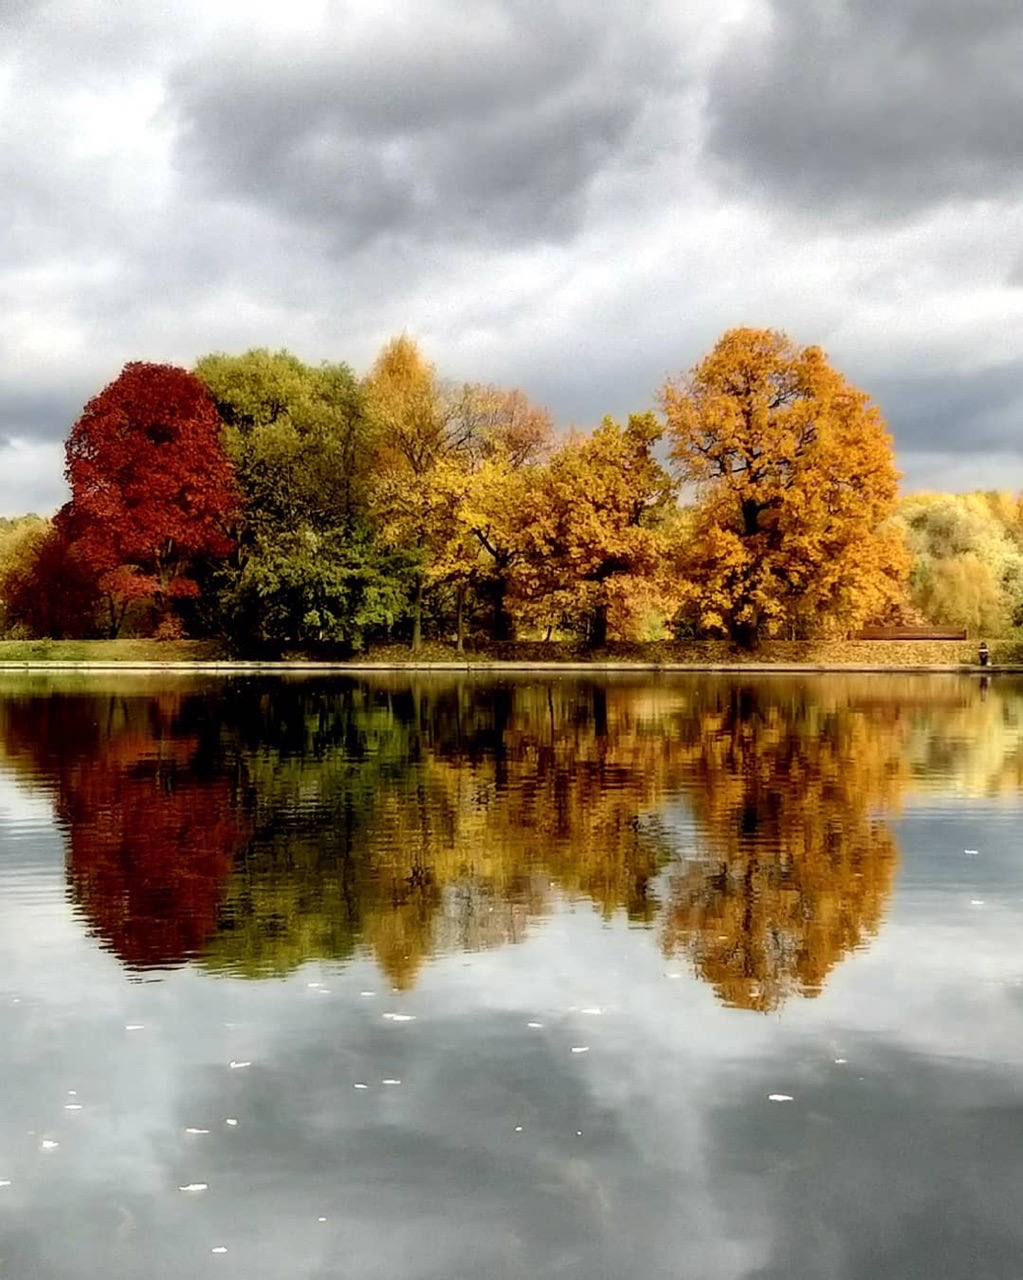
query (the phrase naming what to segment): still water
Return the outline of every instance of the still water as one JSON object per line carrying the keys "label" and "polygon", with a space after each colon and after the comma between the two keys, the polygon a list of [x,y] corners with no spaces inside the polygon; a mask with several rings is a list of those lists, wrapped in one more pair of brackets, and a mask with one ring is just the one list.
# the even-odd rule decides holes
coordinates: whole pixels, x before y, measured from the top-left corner
{"label": "still water", "polygon": [[1023,681],[913,676],[443,679],[208,680],[123,675],[0,678],[0,1276],[5,1280],[314,1280],[490,1280],[561,1276],[600,1280],[865,1280],[1023,1276]]}

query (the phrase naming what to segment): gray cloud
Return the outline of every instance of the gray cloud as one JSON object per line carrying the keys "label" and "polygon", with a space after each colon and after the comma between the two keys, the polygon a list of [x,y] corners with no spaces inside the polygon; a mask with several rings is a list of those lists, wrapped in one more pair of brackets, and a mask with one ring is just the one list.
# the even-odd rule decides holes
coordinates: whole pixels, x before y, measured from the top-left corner
{"label": "gray cloud", "polygon": [[[141,10],[106,0],[0,1],[0,187],[0,435],[30,445],[63,437],[84,403],[134,358],[189,364],[203,351],[286,345],[307,360],[342,359],[363,370],[389,335],[407,328],[446,375],[517,385],[550,407],[563,426],[647,406],[664,377],[692,364],[733,324],[769,324],[836,348],[836,363],[879,399],[915,483],[974,484],[992,454],[1018,455],[1018,414],[1010,390],[1008,335],[1020,311],[1009,246],[1019,237],[1020,25],[1012,3],[911,0],[777,4],[769,29],[743,0],[644,0],[636,6],[514,0],[401,0],[376,11],[348,0],[248,10],[237,0],[193,0]],[[3,451],[12,513],[29,483],[34,505],[52,509],[64,496],[58,464],[46,489],[46,448]],[[936,208],[961,197],[988,201],[938,217]]]}
{"label": "gray cloud", "polygon": [[1015,0],[827,0],[776,1],[770,8],[770,30],[765,39],[751,39],[749,30],[739,29],[711,84],[708,148],[725,172],[745,190],[763,193],[791,208],[869,220],[911,213],[947,200],[995,198],[1019,191],[1023,172],[1023,11]]}
{"label": "gray cloud", "polygon": [[348,250],[379,238],[507,244],[563,240],[580,226],[591,180],[627,150],[631,131],[652,94],[676,88],[678,77],[672,43],[643,22],[649,4],[627,23],[608,22],[602,11],[568,0],[538,8],[518,0],[494,0],[474,8],[472,19],[452,0],[432,0],[402,29],[386,23],[360,37],[339,24],[332,38],[313,37],[289,50],[287,59],[261,45],[222,47],[180,69],[173,82],[173,97],[184,126],[179,151],[180,165],[203,192],[248,201],[309,224]]}
{"label": "gray cloud", "polygon": [[971,372],[909,373],[872,379],[870,390],[903,449],[916,453],[971,453],[998,450],[1023,454],[1023,360]]}
{"label": "gray cloud", "polygon": [[22,390],[15,388],[6,393],[0,405],[0,434],[8,440],[28,438],[45,441],[63,440],[81,412],[87,399],[101,388],[83,389],[77,395],[74,387],[51,390]]}

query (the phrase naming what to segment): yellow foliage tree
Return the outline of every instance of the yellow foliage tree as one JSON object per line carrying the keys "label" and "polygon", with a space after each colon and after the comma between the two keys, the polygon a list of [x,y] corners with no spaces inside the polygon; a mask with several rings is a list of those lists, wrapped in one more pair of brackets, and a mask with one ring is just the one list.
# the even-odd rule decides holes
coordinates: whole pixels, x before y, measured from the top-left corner
{"label": "yellow foliage tree", "polygon": [[653,415],[632,415],[624,427],[608,418],[590,435],[572,438],[557,452],[538,480],[537,507],[526,533],[528,570],[523,574],[523,589],[554,622],[566,620],[585,632],[592,647],[605,646],[610,632],[625,638],[635,633],[642,615],[671,609],[672,585],[665,569],[666,540],[663,525],[674,495],[674,484],[651,451],[663,432]]}
{"label": "yellow foliage tree", "polygon": [[387,538],[396,546],[415,551],[418,561],[414,581],[412,651],[417,652],[421,646],[423,595],[431,567],[455,534],[448,495],[438,482],[439,470],[454,458],[469,453],[473,425],[446,395],[432,365],[425,360],[414,341],[405,333],[385,344],[366,381],[367,408],[377,434],[378,454],[376,472],[375,505]]}
{"label": "yellow foliage tree", "polygon": [[903,499],[897,516],[913,559],[911,582],[914,603],[932,622],[968,628],[975,635],[1002,636],[1023,620],[1023,550],[1016,498],[1004,493],[931,494],[922,492]]}
{"label": "yellow foliage tree", "polygon": [[685,377],[665,383],[660,394],[680,480],[695,487],[698,503],[690,539],[680,551],[680,570],[687,583],[690,608],[700,630],[725,635],[750,648],[767,634],[809,635],[850,628],[880,616],[903,598],[909,559],[897,531],[882,527],[894,508],[898,479],[889,438],[877,408],[830,365],[819,347],[800,348],[776,331],[742,328],[727,331],[710,354]]}
{"label": "yellow foliage tree", "polygon": [[526,536],[536,515],[536,481],[552,444],[553,426],[548,412],[519,391],[467,383],[457,397],[457,414],[467,428],[468,447],[437,471],[437,486],[456,522],[436,571],[456,583],[458,606],[457,647],[461,651],[463,603],[466,588],[472,584],[487,596],[492,609],[492,638],[498,642],[512,638],[513,620],[508,605],[513,576],[527,551]]}

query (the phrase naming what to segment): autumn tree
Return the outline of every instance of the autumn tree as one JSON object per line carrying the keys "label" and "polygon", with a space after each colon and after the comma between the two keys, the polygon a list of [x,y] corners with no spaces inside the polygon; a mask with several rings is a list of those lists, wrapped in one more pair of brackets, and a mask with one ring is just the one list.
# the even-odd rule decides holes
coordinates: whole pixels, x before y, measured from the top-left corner
{"label": "autumn tree", "polygon": [[461,652],[464,626],[464,601],[467,588],[473,589],[489,609],[491,638],[499,642],[510,639],[515,628],[509,606],[516,573],[527,555],[526,536],[535,516],[536,481],[552,447],[553,423],[547,410],[535,404],[521,390],[469,383],[450,393],[453,415],[459,424],[463,447],[446,458],[437,469],[435,482],[454,520],[434,567],[434,577],[455,582],[457,603],[456,648]]}
{"label": "autumn tree", "polygon": [[662,610],[670,600],[668,577],[663,573],[665,554],[663,522],[675,492],[670,478],[652,452],[663,431],[652,414],[632,415],[624,427],[608,418],[590,435],[570,438],[536,478],[537,492],[526,533],[529,568],[524,574],[524,589],[553,620],[569,620],[583,631],[594,648],[607,643],[609,625],[620,637],[634,633],[643,614]]}
{"label": "autumn tree", "polygon": [[462,406],[478,397],[488,406],[482,421],[477,418],[464,450],[444,461],[437,469],[435,483],[455,521],[437,567],[442,571],[449,565],[476,589],[488,612],[491,638],[498,643],[513,639],[515,627],[512,600],[518,586],[517,575],[524,565],[529,551],[528,535],[539,509],[539,481],[552,439],[552,424],[546,411],[528,401],[521,392],[469,386],[463,388]]}
{"label": "autumn tree", "polygon": [[455,590],[457,646],[461,649],[467,591],[473,590],[489,603],[493,638],[509,639],[513,624],[506,604],[514,565],[520,558],[527,476],[548,451],[553,428],[549,414],[520,391],[475,383],[458,384],[441,379],[407,334],[386,344],[367,379],[367,395],[378,434],[378,505],[384,525],[395,544],[416,549],[418,563],[413,600],[413,650],[420,645],[425,592],[431,587],[447,585]]}
{"label": "autumn tree", "polygon": [[209,391],[224,423],[227,448],[237,471],[242,500],[235,531],[237,550],[221,575],[222,621],[230,638],[241,647],[277,650],[286,645],[361,647],[372,630],[389,625],[403,608],[403,565],[380,544],[371,521],[369,498],[372,446],[362,392],[350,369],[344,364],[307,365],[289,352],[257,349],[239,355],[213,354],[200,358],[195,371]]}
{"label": "autumn tree", "polygon": [[202,384],[188,371],[168,365],[137,362],[127,364],[119,377],[88,403],[69,435],[66,451],[71,500],[59,518],[79,560],[88,569],[109,603],[109,633],[115,636],[131,601],[152,599],[169,623],[171,603],[199,595],[196,567],[203,558],[222,558],[232,549],[228,529],[237,508],[237,492],[233,469],[222,447],[220,422],[214,405]]}
{"label": "autumn tree", "polygon": [[67,521],[68,510],[64,507],[54,520],[26,523],[6,545],[0,584],[4,628],[8,635],[69,639],[89,637],[101,624],[104,600],[109,611],[110,599],[104,596],[95,576],[72,541]]}
{"label": "autumn tree", "polygon": [[431,566],[453,533],[449,500],[437,483],[437,469],[443,462],[466,449],[471,426],[455,418],[433,366],[426,361],[413,339],[404,334],[389,341],[380,352],[365,382],[368,409],[377,435],[375,502],[386,537],[394,547],[409,549],[414,557],[411,649],[416,653],[421,646],[424,599]]}
{"label": "autumn tree", "polygon": [[800,348],[779,332],[742,328],[727,331],[710,354],[686,376],[666,382],[660,394],[679,478],[695,490],[697,505],[691,536],[679,553],[679,570],[688,588],[690,612],[701,631],[726,635],[746,647],[780,632],[798,636],[848,628],[880,616],[902,597],[908,561],[898,534],[882,526],[894,509],[897,481],[891,442],[877,408],[830,365],[819,347]]}
{"label": "autumn tree", "polygon": [[896,525],[903,531],[913,559],[910,581],[914,603],[932,622],[969,629],[972,634],[1002,635],[1023,622],[1023,529],[1019,523],[1019,504],[1007,494],[970,493],[966,494],[916,494],[901,501]]}

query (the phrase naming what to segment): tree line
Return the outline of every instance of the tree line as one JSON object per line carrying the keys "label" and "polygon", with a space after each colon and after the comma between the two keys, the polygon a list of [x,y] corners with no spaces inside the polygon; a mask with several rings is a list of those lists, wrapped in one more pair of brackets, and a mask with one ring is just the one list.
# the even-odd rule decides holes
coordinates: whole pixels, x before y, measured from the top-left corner
{"label": "tree line", "polygon": [[135,361],[86,405],[66,440],[69,501],[51,521],[28,516],[0,527],[0,597],[7,636],[220,637],[238,654],[363,650],[372,644],[399,641],[418,651],[428,638],[464,647],[528,637],[577,639],[599,649],[612,640],[723,637],[750,648],[766,637],[804,638],[840,634],[865,624],[925,619],[997,634],[1023,621],[1023,511],[1008,495],[926,495],[900,501],[892,443],[876,406],[830,365],[824,353],[771,330],[734,329],[690,372],[667,380],[658,393],[658,410],[559,436],[548,412],[517,390],[444,379],[405,334],[387,343],[364,378],[343,364],[308,365],[284,350],[205,355],[192,370]]}

